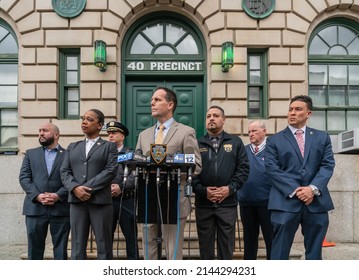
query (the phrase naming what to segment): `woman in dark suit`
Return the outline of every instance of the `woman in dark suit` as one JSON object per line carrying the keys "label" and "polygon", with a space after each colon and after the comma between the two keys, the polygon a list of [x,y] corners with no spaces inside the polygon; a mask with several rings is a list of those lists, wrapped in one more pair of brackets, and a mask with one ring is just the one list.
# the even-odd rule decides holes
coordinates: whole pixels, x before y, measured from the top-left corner
{"label": "woman in dark suit", "polygon": [[87,259],[86,248],[90,229],[90,225],[95,235],[97,249],[97,259],[113,259],[112,240],[112,207],[111,184],[117,172],[117,151],[116,144],[103,140],[99,135],[104,123],[104,116],[102,112],[96,109],[91,109],[85,113],[82,119],[81,128],[85,135],[85,139],[77,142],[71,143],[68,148],[61,169],[61,176],[63,183],[69,194],[70,210],[71,232],[71,259]]}

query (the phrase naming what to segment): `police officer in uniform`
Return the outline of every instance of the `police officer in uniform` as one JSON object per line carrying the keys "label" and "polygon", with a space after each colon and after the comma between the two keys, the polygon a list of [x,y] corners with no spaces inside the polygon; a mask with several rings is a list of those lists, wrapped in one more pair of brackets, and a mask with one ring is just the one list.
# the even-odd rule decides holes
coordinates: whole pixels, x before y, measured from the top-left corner
{"label": "police officer in uniform", "polygon": [[[111,190],[113,201],[113,239],[117,227],[117,223],[119,223],[126,242],[126,247],[127,259],[132,260],[138,259],[139,253],[138,254],[137,235],[137,225],[135,213],[134,184],[134,178],[130,171],[124,184],[124,168],[120,163],[117,174],[111,185]],[[107,122],[107,132],[109,137],[109,141],[116,143],[117,147],[119,153],[126,153],[130,151],[129,147],[124,146],[125,137],[128,136],[129,132],[125,125],[116,121]]]}

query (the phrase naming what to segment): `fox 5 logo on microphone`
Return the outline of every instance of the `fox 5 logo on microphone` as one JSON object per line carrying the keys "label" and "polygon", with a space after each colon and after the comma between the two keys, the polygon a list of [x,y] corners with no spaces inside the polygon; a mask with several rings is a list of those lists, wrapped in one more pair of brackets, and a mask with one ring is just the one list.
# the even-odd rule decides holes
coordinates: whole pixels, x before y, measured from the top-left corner
{"label": "fox 5 logo on microphone", "polygon": [[134,159],[133,158],[133,153],[124,153],[126,154],[122,154],[118,155],[118,159],[117,162],[124,162],[130,160]]}

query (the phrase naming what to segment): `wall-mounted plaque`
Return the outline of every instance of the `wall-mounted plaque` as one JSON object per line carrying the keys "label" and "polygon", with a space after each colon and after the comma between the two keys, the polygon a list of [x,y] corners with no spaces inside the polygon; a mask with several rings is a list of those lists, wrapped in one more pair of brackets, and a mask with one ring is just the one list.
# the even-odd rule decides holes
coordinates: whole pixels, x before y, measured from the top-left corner
{"label": "wall-mounted plaque", "polygon": [[261,19],[266,17],[270,15],[273,11],[275,7],[275,0],[242,0],[242,6],[245,12],[251,17],[257,19]]}
{"label": "wall-mounted plaque", "polygon": [[86,5],[87,0],[52,0],[52,5],[54,10],[59,16],[67,18],[72,18],[76,17],[80,14],[81,14],[84,9]]}

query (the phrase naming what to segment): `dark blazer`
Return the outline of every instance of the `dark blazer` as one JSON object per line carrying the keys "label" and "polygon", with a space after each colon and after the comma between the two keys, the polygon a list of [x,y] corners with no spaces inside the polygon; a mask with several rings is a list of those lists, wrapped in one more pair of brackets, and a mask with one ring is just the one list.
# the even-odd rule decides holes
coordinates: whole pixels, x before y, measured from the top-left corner
{"label": "dark blazer", "polygon": [[68,147],[61,169],[61,176],[63,184],[69,193],[69,197],[68,201],[71,203],[77,203],[81,202],[71,191],[77,186],[83,185],[92,188],[92,195],[88,202],[96,204],[112,204],[110,183],[116,175],[118,166],[117,159],[118,152],[115,143],[109,142],[99,138],[89,152],[87,158],[85,150],[86,141],[84,140],[72,143]]}
{"label": "dark blazer", "polygon": [[267,139],[267,146],[265,150],[265,165],[272,184],[269,200],[269,209],[291,212],[299,212],[304,204],[295,196],[290,199],[289,196],[299,186],[307,186],[312,184],[320,190],[321,195],[314,198],[313,202],[307,207],[309,211],[315,213],[326,212],[335,208],[334,207],[327,185],[333,173],[335,163],[333,155],[330,137],[327,133],[307,127],[305,135],[305,151],[304,158],[302,157],[296,140],[291,130],[287,127],[286,129],[272,136]]}
{"label": "dark blazer", "polygon": [[[23,214],[32,216],[43,215],[47,211],[51,211],[51,215],[58,216],[69,216],[69,205],[67,201],[68,192],[64,187],[61,181],[60,172],[60,167],[65,155],[65,151],[60,145],[50,174],[48,175],[44,154],[44,148],[40,147],[27,150],[20,170],[19,180],[22,187],[26,194],[23,207]],[[50,207],[40,203],[35,199],[38,195],[45,192],[50,192],[55,193],[59,196],[60,200]]]}

